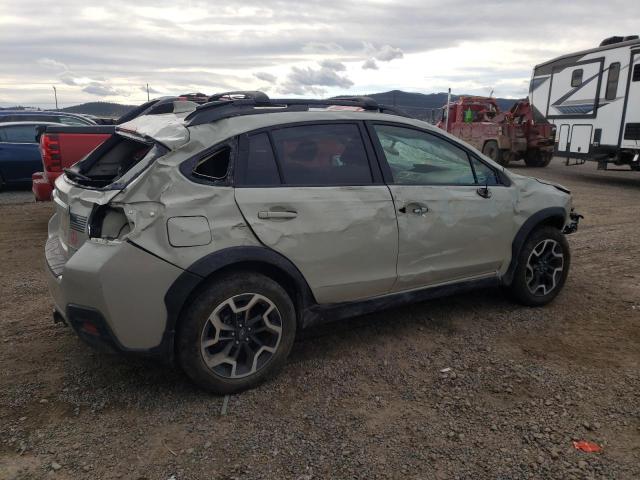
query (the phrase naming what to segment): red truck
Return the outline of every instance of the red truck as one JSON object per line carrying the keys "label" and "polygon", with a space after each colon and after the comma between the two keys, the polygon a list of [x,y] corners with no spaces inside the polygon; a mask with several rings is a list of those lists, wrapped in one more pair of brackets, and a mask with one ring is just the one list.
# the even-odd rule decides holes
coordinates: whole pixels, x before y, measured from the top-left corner
{"label": "red truck", "polygon": [[114,126],[90,126],[84,127],[55,126],[49,127],[40,135],[40,146],[43,168],[43,172],[32,173],[32,188],[36,201],[50,201],[55,181],[62,173],[64,169],[72,165],[84,157],[111,136],[114,130]]}
{"label": "red truck", "polygon": [[549,123],[543,117],[537,118],[527,99],[517,101],[508,112],[501,112],[495,99],[490,97],[464,96],[449,105],[449,114],[447,119],[447,106],[444,107],[442,117],[437,126],[469,143],[499,164],[506,166],[510,161],[524,160],[528,167],[546,167],[552,159],[555,134],[555,126]]}
{"label": "red truck", "polygon": [[174,97],[163,97],[149,101],[135,108],[118,119],[112,125],[78,126],[50,126],[40,134],[40,148],[43,166],[43,172],[32,173],[32,188],[36,201],[51,201],[55,180],[68,168],[83,158],[112,135],[115,130],[115,126],[129,121],[139,116],[145,115],[167,113],[173,110],[173,101],[191,101],[199,104],[207,102],[210,97],[201,93],[192,93]]}

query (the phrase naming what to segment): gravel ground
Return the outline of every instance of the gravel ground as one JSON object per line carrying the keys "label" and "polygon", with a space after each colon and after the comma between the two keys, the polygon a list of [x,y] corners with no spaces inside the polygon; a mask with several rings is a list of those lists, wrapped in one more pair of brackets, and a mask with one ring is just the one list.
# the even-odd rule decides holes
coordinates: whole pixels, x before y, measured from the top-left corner
{"label": "gravel ground", "polygon": [[[573,190],[577,209],[586,216],[578,233],[569,237],[573,253],[572,271],[564,291],[551,305],[540,309],[523,308],[506,300],[498,290],[487,290],[374,314],[306,332],[296,345],[286,368],[278,378],[252,391],[229,398],[226,415],[221,415],[223,399],[200,392],[177,370],[135,360],[95,353],[83,344],[65,327],[51,323],[51,304],[45,285],[42,252],[51,204],[0,205],[0,478],[14,479],[314,479],[332,478],[479,479],[640,479],[640,263],[638,213],[640,202],[640,174],[631,172],[597,172],[593,164],[567,168],[556,159],[547,169],[513,169],[563,183]],[[572,446],[574,440],[590,440],[604,447],[602,453],[581,453]]]}
{"label": "gravel ground", "polygon": [[34,197],[31,189],[27,188],[25,189],[9,189],[0,191],[0,205],[24,204],[25,203],[35,203]]}

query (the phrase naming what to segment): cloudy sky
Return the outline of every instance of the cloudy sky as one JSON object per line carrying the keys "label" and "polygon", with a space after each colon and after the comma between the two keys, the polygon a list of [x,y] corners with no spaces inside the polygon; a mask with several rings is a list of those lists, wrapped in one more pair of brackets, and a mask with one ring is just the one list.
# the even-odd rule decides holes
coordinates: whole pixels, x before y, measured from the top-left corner
{"label": "cloudy sky", "polygon": [[182,1],[147,0],[123,1],[56,0],[52,1],[0,0],[0,106],[20,104],[53,107],[53,84],[57,87],[60,106],[99,100],[136,104],[146,100],[146,83],[154,96],[200,91],[206,93],[240,89],[260,89],[272,96],[307,96],[316,97],[349,93],[360,94],[397,89],[427,93],[444,91],[450,86],[455,93],[489,94],[492,89],[497,97],[524,97],[533,65],[559,55],[596,46],[605,36],[640,34],[640,9],[636,0],[570,0],[399,1],[383,0],[353,1],[344,0]]}

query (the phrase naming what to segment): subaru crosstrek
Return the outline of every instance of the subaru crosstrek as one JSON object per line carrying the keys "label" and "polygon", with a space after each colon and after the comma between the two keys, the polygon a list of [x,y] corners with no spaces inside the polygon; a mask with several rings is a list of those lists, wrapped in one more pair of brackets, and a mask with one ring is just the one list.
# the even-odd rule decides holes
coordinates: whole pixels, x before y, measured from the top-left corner
{"label": "subaru crosstrek", "polygon": [[569,271],[570,253],[565,234],[576,230],[579,216],[573,212],[570,192],[563,187],[512,173],[446,132],[365,98],[318,100],[274,100],[257,91],[216,95],[205,105],[176,101],[159,114],[143,116],[115,128],[115,134],[57,180],[54,198],[57,210],[50,221],[46,255],[56,318],[69,324],[82,339],[95,346],[174,359],[199,386],[217,393],[231,393],[254,386],[282,367],[299,330],[316,324],[479,287],[503,285],[515,299],[530,307],[548,304],[562,289]]}

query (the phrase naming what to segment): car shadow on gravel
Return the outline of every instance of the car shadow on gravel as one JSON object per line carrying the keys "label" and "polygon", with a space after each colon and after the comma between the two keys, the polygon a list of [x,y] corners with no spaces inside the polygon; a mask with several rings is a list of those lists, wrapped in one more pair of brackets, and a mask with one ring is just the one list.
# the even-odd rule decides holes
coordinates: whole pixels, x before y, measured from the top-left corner
{"label": "car shadow on gravel", "polygon": [[[362,346],[363,342],[380,343],[390,340],[409,338],[419,329],[423,334],[444,337],[452,337],[459,334],[456,322],[458,318],[490,316],[492,310],[508,308],[510,303],[498,289],[486,289],[464,294],[456,295],[324,324],[305,330],[299,334],[288,362],[290,366],[312,359],[317,361],[341,355],[356,345]],[[76,343],[64,361],[64,375],[63,398],[71,404],[84,409],[100,410],[115,405],[136,405],[148,408],[187,399],[196,401],[210,399],[211,395],[201,390],[190,382],[179,366],[144,358],[95,351],[85,345],[69,331],[69,341]]]}
{"label": "car shadow on gravel", "polygon": [[385,337],[412,336],[418,328],[423,333],[452,337],[459,333],[459,327],[455,324],[458,318],[490,316],[496,308],[504,310],[514,306],[498,288],[489,288],[468,293],[455,295],[341,320],[316,326],[299,333],[290,361],[295,362],[309,356],[315,344],[321,342],[327,354],[337,353],[348,347],[351,342],[361,342],[363,338],[381,342]]}

